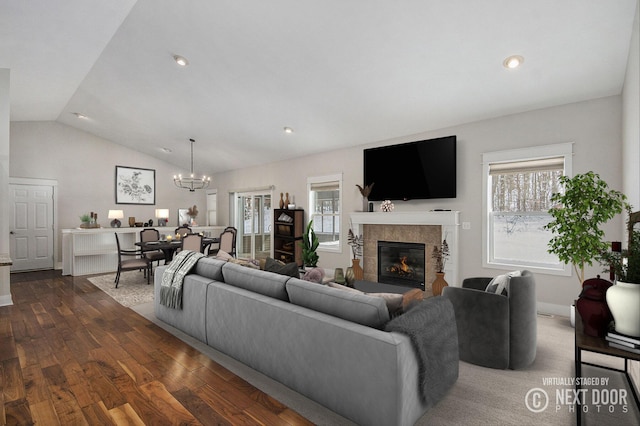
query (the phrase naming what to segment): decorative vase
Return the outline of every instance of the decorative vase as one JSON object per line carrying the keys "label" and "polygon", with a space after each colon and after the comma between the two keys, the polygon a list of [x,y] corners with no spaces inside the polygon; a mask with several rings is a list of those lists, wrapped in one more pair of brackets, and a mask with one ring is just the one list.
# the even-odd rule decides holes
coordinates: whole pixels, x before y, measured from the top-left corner
{"label": "decorative vase", "polygon": [[363,269],[360,265],[360,259],[354,258],[356,259],[352,259],[352,267],[354,275],[355,280],[363,280],[364,278],[364,273]]}
{"label": "decorative vase", "polygon": [[283,209],[285,204],[284,205],[284,201],[283,197],[284,195],[281,191],[280,195],[279,208],[282,209]]}
{"label": "decorative vase", "polygon": [[434,296],[440,296],[444,287],[448,286],[448,284],[444,278],[445,273],[443,272],[436,272],[436,279],[433,281],[432,286],[432,292]]}
{"label": "decorative vase", "polygon": [[369,210],[369,202],[368,197],[363,197],[363,212],[368,212]]}
{"label": "decorative vase", "polygon": [[584,333],[590,336],[599,337],[604,337],[609,324],[613,318],[605,300],[605,295],[608,288],[612,286],[612,282],[598,278],[592,278],[584,281],[582,286],[583,290],[575,304],[575,308],[578,312],[582,320]]}
{"label": "decorative vase", "polygon": [[130,217],[129,216],[128,221],[130,227],[134,227],[135,225],[135,217]]}
{"label": "decorative vase", "polygon": [[617,281],[615,285],[609,287],[606,293],[606,300],[615,322],[615,330],[619,333],[634,337],[640,337],[640,303],[640,284]]}
{"label": "decorative vase", "polygon": [[285,197],[284,204],[287,209],[290,208],[288,207],[290,203],[289,198],[289,194],[288,191],[285,195]]}
{"label": "decorative vase", "polygon": [[349,266],[348,268],[347,266],[344,277],[347,286],[353,288],[355,280],[354,271],[353,267]]}
{"label": "decorative vase", "polygon": [[336,268],[334,274],[334,282],[335,282],[339,284],[345,284],[345,280],[344,271],[342,268]]}

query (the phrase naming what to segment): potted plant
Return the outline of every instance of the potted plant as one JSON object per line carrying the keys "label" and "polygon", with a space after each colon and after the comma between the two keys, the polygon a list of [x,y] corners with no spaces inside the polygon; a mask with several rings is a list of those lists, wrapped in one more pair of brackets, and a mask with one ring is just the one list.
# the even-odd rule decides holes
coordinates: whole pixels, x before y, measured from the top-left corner
{"label": "potted plant", "polygon": [[90,226],[90,222],[91,218],[90,215],[85,213],[79,216],[81,223],[80,227],[83,228],[89,228]]}
{"label": "potted plant", "polygon": [[313,229],[313,219],[308,224],[304,233],[302,241],[302,257],[304,266],[316,267],[319,257],[316,251],[319,245],[319,241]]}
{"label": "potted plant", "polygon": [[626,249],[619,251],[604,251],[600,258],[600,263],[615,274],[615,285],[607,289],[606,300],[615,322],[615,330],[620,333],[640,338],[640,230],[634,228],[634,222],[630,219],[638,214],[631,213],[631,208],[627,206],[629,221],[629,243]]}
{"label": "potted plant", "polygon": [[363,198],[363,212],[365,212],[369,211],[368,202],[368,198],[372,190],[375,183],[370,183],[372,184],[366,185],[364,187],[357,184],[356,185],[360,192]]}
{"label": "potted plant", "polygon": [[[548,251],[558,256],[559,260],[568,264],[572,264],[580,285],[584,282],[584,274],[585,266],[593,264],[607,248],[601,226],[623,210],[626,198],[621,192],[610,189],[605,181],[596,173],[590,171],[583,174],[578,174],[571,178],[563,176],[559,179],[564,188],[563,192],[553,193],[551,200],[555,206],[548,210],[552,219],[544,228],[551,231],[554,235],[549,242]],[[574,323],[574,313],[572,304],[571,319],[572,326]]]}
{"label": "potted plant", "polygon": [[442,242],[442,243],[438,245],[434,245],[432,254],[432,258],[435,262],[436,278],[432,284],[432,292],[434,296],[441,295],[443,287],[449,286],[444,277],[445,273],[444,271],[446,264],[446,262],[450,254],[448,244],[445,237]]}
{"label": "potted plant", "polygon": [[353,256],[351,269],[355,280],[362,280],[364,277],[364,273],[363,269],[360,265],[360,261],[359,257],[363,255],[363,244],[364,244],[362,235],[357,235],[349,228],[347,244],[351,247]]}
{"label": "potted plant", "polygon": [[189,226],[197,226],[195,219],[199,213],[199,212],[196,205],[191,206],[193,207],[188,208],[187,213],[190,218]]}
{"label": "potted plant", "polygon": [[607,183],[595,173],[590,171],[584,174],[579,174],[571,178],[563,176],[559,179],[564,188],[564,192],[553,193],[551,200],[555,205],[549,211],[552,221],[545,225],[545,229],[551,230],[554,234],[549,243],[548,251],[558,256],[559,260],[568,264],[572,264],[580,285],[584,282],[584,270],[586,265],[593,265],[593,261],[598,259],[603,251],[607,251],[607,244],[604,240],[604,232],[600,227],[616,215],[621,213],[625,206],[626,196],[618,191],[609,189]]}

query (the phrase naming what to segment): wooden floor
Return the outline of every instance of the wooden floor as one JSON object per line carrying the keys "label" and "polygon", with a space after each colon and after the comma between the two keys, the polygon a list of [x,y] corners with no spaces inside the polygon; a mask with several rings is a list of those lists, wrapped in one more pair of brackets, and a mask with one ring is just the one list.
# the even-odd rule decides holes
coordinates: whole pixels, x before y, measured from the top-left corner
{"label": "wooden floor", "polygon": [[246,424],[289,425],[312,424],[304,418],[133,311],[122,306],[83,278],[63,276],[58,271],[11,274],[11,290],[14,306],[0,307],[0,424],[80,425],[139,424],[157,425],[180,424]]}

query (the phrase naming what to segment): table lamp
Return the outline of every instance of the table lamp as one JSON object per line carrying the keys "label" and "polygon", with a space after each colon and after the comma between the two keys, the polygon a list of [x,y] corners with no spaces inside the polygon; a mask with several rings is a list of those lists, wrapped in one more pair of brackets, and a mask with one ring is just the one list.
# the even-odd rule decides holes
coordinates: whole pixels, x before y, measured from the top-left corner
{"label": "table lamp", "polygon": [[119,228],[121,225],[121,221],[118,219],[122,219],[124,216],[123,210],[109,210],[108,213],[108,219],[113,219],[111,222],[111,227],[114,228]]}
{"label": "table lamp", "polygon": [[156,209],[155,211],[155,215],[158,220],[158,226],[166,226],[169,216],[169,209]]}

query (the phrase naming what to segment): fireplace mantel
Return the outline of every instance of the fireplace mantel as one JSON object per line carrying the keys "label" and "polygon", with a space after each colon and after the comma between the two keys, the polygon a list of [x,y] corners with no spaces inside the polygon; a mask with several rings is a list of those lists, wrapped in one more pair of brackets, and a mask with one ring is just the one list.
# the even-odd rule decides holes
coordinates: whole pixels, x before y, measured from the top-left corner
{"label": "fireplace mantel", "polygon": [[353,232],[357,235],[363,235],[364,229],[364,225],[406,225],[441,226],[442,239],[446,238],[450,251],[450,256],[446,264],[445,271],[445,278],[450,285],[460,286],[458,277],[459,251],[458,241],[459,233],[459,211],[407,211],[403,212],[354,212],[350,214],[350,222]]}

